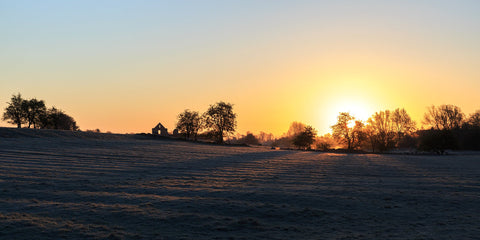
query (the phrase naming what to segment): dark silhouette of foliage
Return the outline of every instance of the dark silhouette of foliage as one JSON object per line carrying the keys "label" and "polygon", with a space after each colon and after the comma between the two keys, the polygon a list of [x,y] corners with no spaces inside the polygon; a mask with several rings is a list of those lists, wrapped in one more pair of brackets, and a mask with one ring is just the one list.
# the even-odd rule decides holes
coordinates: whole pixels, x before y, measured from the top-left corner
{"label": "dark silhouette of foliage", "polygon": [[21,128],[21,125],[26,122],[26,113],[24,110],[24,100],[19,92],[18,94],[11,97],[11,101],[7,103],[8,105],[5,109],[2,120],[7,121],[7,122],[12,124],[16,124],[18,128]]}
{"label": "dark silhouette of foliage", "polygon": [[40,122],[40,116],[45,114],[47,110],[47,109],[43,100],[38,100],[34,98],[29,100],[24,100],[22,104],[22,108],[25,114],[26,121],[28,122],[28,128],[30,128],[32,124],[35,129],[39,124]]}
{"label": "dark silhouette of foliage", "polygon": [[419,131],[419,150],[427,151],[431,151],[435,152],[439,154],[444,154],[446,149],[457,149],[457,141],[452,131],[448,130],[440,130],[433,129],[427,130]]}
{"label": "dark silhouette of foliage", "polygon": [[215,132],[212,130],[207,130],[209,131],[204,131],[200,133],[198,133],[197,138],[198,139],[207,140],[216,139],[216,132]]}
{"label": "dark silhouette of foliage", "polygon": [[458,148],[464,150],[480,150],[480,127],[475,127],[469,126],[471,127],[461,129],[459,130],[454,130],[454,133],[458,141]]}
{"label": "dark silhouette of foliage", "polygon": [[223,143],[224,135],[234,132],[237,124],[236,119],[236,115],[233,111],[233,105],[222,101],[210,106],[209,109],[204,113],[205,127],[210,129],[214,131],[217,143]]}
{"label": "dark silhouette of foliage", "polygon": [[33,125],[34,128],[41,127],[39,128],[72,130],[79,130],[74,119],[60,110],[54,107],[47,110],[44,100],[38,100],[35,98],[28,100],[23,99],[20,93],[16,95],[13,95],[3,115],[3,120],[7,120],[10,124],[16,124],[19,129],[23,123],[28,123],[28,129]]}
{"label": "dark silhouette of foliage", "polygon": [[188,109],[178,115],[178,119],[177,122],[176,127],[179,131],[181,133],[185,136],[185,139],[190,139],[192,136],[194,141],[198,140],[197,139],[197,135],[199,131],[202,127],[202,121],[201,117],[199,113],[195,111],[190,111]]}
{"label": "dark silhouette of foliage", "polygon": [[48,109],[45,115],[40,116],[40,122],[41,128],[50,129],[70,130],[75,131],[79,130],[79,128],[76,124],[76,121],[70,116],[66,114],[61,110],[58,109],[54,107]]}
{"label": "dark silhouette of foliage", "polygon": [[414,149],[417,148],[418,142],[418,136],[416,133],[412,133],[412,134],[405,135],[397,141],[396,146],[396,147],[401,149],[402,148],[406,149],[406,148],[410,149]]}
{"label": "dark silhouette of foliage", "polygon": [[299,133],[294,137],[293,142],[293,143],[297,148],[302,149],[311,149],[311,146],[314,142],[316,137],[317,131],[313,128],[310,126],[306,126],[303,131]]}

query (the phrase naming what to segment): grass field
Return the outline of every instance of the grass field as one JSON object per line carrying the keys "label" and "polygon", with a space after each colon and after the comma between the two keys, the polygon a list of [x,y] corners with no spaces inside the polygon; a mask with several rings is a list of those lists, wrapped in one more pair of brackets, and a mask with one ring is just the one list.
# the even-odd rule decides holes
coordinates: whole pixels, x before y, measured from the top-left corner
{"label": "grass field", "polygon": [[272,150],[266,148],[217,146],[179,141],[146,139],[136,136],[0,128],[0,239],[318,239],[477,239],[480,234],[480,155],[421,156],[403,155],[345,154]]}

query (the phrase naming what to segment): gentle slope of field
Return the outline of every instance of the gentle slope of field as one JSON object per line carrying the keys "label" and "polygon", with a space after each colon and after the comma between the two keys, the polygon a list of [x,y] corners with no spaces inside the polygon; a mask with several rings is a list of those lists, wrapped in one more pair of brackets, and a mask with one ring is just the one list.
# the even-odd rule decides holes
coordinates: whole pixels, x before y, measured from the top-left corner
{"label": "gentle slope of field", "polygon": [[330,154],[326,153],[272,150],[264,148],[218,146],[166,140],[155,140],[132,136],[0,128],[0,239],[7,239],[220,239],[477,239],[480,234],[480,155],[432,156]]}

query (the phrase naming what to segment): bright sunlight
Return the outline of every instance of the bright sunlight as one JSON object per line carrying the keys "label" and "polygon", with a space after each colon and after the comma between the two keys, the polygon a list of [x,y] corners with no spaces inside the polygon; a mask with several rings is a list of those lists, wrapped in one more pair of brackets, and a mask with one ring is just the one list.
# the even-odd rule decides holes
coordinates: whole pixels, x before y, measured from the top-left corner
{"label": "bright sunlight", "polygon": [[[356,120],[359,120],[364,122],[368,120],[368,119],[375,111],[371,106],[365,99],[349,98],[350,99],[345,99],[335,103],[332,103],[329,109],[329,127],[335,124],[337,120],[337,116],[338,116],[340,112],[347,112],[354,116]],[[355,121],[352,121],[350,124],[353,126]]]}

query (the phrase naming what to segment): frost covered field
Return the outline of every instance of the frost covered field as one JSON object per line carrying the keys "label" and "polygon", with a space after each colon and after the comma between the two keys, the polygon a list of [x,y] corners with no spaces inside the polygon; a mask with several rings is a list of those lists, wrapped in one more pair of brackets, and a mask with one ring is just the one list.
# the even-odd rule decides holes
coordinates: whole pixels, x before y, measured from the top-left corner
{"label": "frost covered field", "polygon": [[480,235],[480,155],[432,156],[330,154],[313,152],[283,151],[249,147],[226,147],[167,140],[156,140],[130,136],[0,128],[0,239],[251,239],[478,239]]}

